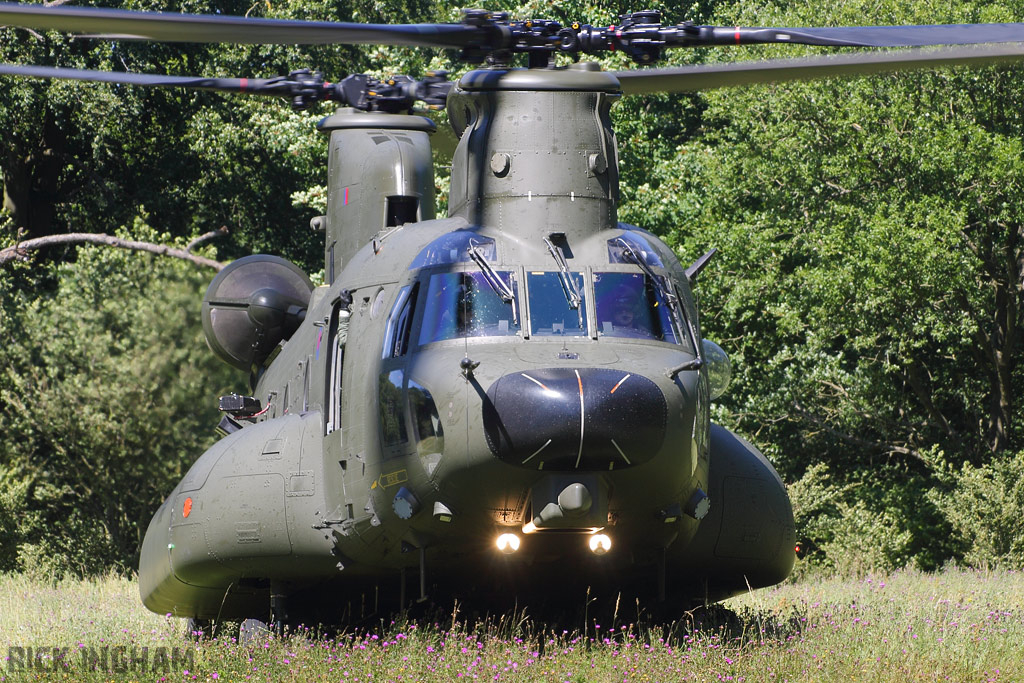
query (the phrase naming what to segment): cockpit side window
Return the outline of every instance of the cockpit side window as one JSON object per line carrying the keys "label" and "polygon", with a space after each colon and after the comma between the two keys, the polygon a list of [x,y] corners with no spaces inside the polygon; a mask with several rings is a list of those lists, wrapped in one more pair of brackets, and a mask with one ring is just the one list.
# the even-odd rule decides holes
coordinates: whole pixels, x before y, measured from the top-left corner
{"label": "cockpit side window", "polygon": [[644,273],[605,272],[594,274],[594,287],[598,328],[598,335],[602,336],[647,339],[676,343],[679,339],[670,306],[659,289]]}
{"label": "cockpit side window", "polygon": [[572,309],[558,272],[530,272],[526,275],[531,328],[531,333],[535,336],[586,336],[586,299],[583,286],[584,278],[582,273],[568,273],[576,285],[576,290],[583,295],[578,309]]}
{"label": "cockpit side window", "polygon": [[426,292],[423,318],[420,328],[419,345],[455,338],[487,336],[511,336],[519,333],[520,325],[515,313],[514,300],[518,297],[517,284],[511,272],[505,271],[496,271],[497,276],[513,293],[513,303],[506,303],[488,282],[484,273],[478,271],[437,273],[431,276]]}
{"label": "cockpit side window", "polygon": [[385,334],[382,358],[395,358],[404,355],[408,350],[411,336],[412,320],[416,309],[419,287],[419,281],[410,286],[403,287],[398,296],[388,319]]}

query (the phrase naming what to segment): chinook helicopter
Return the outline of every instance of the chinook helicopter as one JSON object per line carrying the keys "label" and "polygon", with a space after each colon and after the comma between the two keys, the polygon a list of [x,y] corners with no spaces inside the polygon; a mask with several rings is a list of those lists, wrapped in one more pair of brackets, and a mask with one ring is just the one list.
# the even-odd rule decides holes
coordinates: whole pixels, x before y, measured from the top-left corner
{"label": "chinook helicopter", "polygon": [[[487,63],[450,83],[443,74],[382,80],[354,74],[334,84],[307,70],[274,79],[189,78],[2,64],[1,74],[286,96],[299,109],[324,100],[342,105],[316,127],[329,138],[329,210],[312,222],[325,233],[325,284],[316,288],[300,268],[276,256],[254,255],[232,262],[215,277],[202,301],[204,330],[213,353],[251,377],[249,394],[220,397],[222,438],[200,457],[154,515],[142,547],[139,578],[142,601],[151,611],[196,619],[341,620],[447,591],[460,595],[576,596],[589,586],[632,591],[675,606],[717,600],[784,580],[794,567],[794,519],[784,484],[757,448],[709,419],[709,405],[729,384],[729,357],[702,335],[693,287],[715,250],[686,265],[654,234],[617,220],[618,156],[609,110],[621,96],[958,64],[987,64],[1024,58],[1021,45],[853,53],[832,57],[606,72],[578,57],[618,49],[643,66],[655,64],[666,48],[764,43],[883,47],[1009,43],[1024,40],[1024,24],[815,28],[761,28],[666,25],[656,10],[625,14],[616,26],[510,19],[506,13],[468,10],[459,24],[366,25],[0,3],[0,25],[63,31],[98,38],[193,42],[388,44],[459,50],[466,61]],[[436,218],[430,138],[436,123],[411,111],[416,102],[445,107],[458,140],[452,163],[449,217]],[[512,66],[524,52],[528,68]]]}

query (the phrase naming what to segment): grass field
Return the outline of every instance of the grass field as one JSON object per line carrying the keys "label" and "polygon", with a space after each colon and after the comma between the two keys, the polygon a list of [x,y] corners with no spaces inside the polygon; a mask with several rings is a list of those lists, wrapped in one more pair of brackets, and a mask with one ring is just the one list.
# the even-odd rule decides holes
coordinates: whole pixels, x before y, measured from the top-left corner
{"label": "grass field", "polygon": [[459,618],[424,624],[391,623],[372,629],[351,630],[328,640],[309,632],[242,646],[227,636],[197,643],[185,638],[183,621],[149,613],[139,603],[134,583],[121,578],[52,584],[17,576],[0,577],[0,640],[5,658],[0,680],[283,681],[756,681],[1024,681],[1024,573],[949,570],[938,574],[907,572],[856,579],[812,579],[735,598],[697,629],[692,616],[666,627],[590,623],[575,631],[546,629],[523,615],[473,624]]}

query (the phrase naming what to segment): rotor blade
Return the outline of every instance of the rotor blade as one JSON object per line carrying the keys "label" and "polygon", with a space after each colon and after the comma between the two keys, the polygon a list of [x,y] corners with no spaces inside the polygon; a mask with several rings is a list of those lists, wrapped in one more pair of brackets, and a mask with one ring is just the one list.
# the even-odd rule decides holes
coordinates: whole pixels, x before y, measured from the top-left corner
{"label": "rotor blade", "polygon": [[686,92],[764,83],[913,70],[962,65],[982,66],[1024,60],[1024,44],[1002,46],[946,48],[933,50],[911,50],[892,52],[876,52],[756,62],[745,62],[612,72],[621,84],[623,93],[628,95],[664,92]]}
{"label": "rotor blade", "polygon": [[790,43],[827,46],[900,47],[1016,42],[1024,42],[1024,23],[1004,23],[998,24],[930,25],[784,28],[712,27],[699,27],[700,33],[710,29],[710,35],[700,40],[699,45],[731,45],[776,43]]}
{"label": "rotor blade", "polygon": [[114,83],[152,87],[171,87],[239,93],[278,95],[290,95],[290,83],[287,79],[207,78],[97,71],[55,67],[0,64],[0,75],[11,75],[41,78],[51,78]]}
{"label": "rotor blade", "polygon": [[439,24],[391,25],[304,21],[209,15],[193,15],[68,6],[49,6],[0,2],[0,25],[45,30],[54,30],[93,37],[154,40],[172,42],[254,44],[371,44],[450,48],[490,45],[492,40],[498,40],[498,32],[489,27],[479,27],[462,24]]}

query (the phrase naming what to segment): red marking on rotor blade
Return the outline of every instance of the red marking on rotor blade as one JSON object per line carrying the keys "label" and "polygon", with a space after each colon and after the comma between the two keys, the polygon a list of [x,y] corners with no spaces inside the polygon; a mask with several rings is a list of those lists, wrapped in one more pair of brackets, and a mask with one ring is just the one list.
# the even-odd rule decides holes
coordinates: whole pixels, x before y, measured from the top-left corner
{"label": "red marking on rotor blade", "polygon": [[248,86],[248,79],[246,78],[241,78],[240,81],[240,88],[243,92],[247,90]]}
{"label": "red marking on rotor blade", "polygon": [[736,44],[740,44],[741,40],[740,32],[739,27],[735,27],[735,33],[734,35]]}

